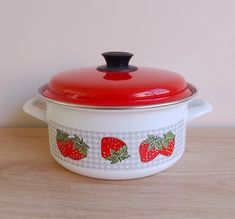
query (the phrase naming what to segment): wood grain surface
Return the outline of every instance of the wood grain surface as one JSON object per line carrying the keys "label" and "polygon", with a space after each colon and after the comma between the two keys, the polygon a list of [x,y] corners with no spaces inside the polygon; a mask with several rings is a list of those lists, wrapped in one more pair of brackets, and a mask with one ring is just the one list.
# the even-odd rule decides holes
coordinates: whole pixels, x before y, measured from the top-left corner
{"label": "wood grain surface", "polygon": [[65,169],[55,162],[49,153],[47,129],[40,129],[0,129],[0,219],[55,218],[79,218],[83,219],[90,218],[144,218],[148,219],[155,218],[167,219],[173,218],[177,219],[206,218],[216,219],[221,218],[235,218],[235,128],[196,128],[188,130],[186,151],[182,159],[173,167],[157,175],[137,180],[121,181],[109,181],[92,179],[75,174]]}

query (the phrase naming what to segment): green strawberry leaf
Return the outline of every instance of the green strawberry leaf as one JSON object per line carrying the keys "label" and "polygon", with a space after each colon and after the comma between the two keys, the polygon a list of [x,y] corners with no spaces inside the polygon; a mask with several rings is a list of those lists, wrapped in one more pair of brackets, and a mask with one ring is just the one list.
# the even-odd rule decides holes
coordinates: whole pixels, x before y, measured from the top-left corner
{"label": "green strawberry leaf", "polygon": [[83,147],[82,146],[79,150],[81,154],[85,155],[86,157],[87,155],[87,148]]}
{"label": "green strawberry leaf", "polygon": [[164,137],[165,139],[170,140],[174,139],[175,137],[175,135],[170,131],[168,132],[164,135]]}
{"label": "green strawberry leaf", "polygon": [[124,160],[129,158],[131,156],[127,154],[124,155],[120,157],[122,158],[120,159]]}
{"label": "green strawberry leaf", "polygon": [[126,145],[120,148],[120,149],[116,151],[117,150],[110,149],[111,156],[110,154],[110,156],[105,158],[107,160],[111,161],[111,164],[115,164],[116,163],[121,162],[125,159],[129,158],[131,156],[129,155],[128,154],[127,149],[128,149]]}
{"label": "green strawberry leaf", "polygon": [[149,144],[149,139],[145,139],[142,143]]}
{"label": "green strawberry leaf", "polygon": [[114,156],[118,156],[119,154],[119,152],[112,149],[110,149],[111,154]]}
{"label": "green strawberry leaf", "polygon": [[80,147],[78,143],[76,141],[73,146],[74,151],[75,150],[79,150]]}
{"label": "green strawberry leaf", "polygon": [[158,150],[162,150],[163,146],[162,145],[162,139],[160,137],[159,140],[158,139],[156,147]]}
{"label": "green strawberry leaf", "polygon": [[117,152],[119,156],[120,155],[124,153],[124,149],[123,148],[125,147],[121,147]]}
{"label": "green strawberry leaf", "polygon": [[154,142],[151,142],[149,146],[148,151],[151,151],[154,147],[155,149],[155,145],[156,146]]}
{"label": "green strawberry leaf", "polygon": [[128,149],[126,145],[122,148],[124,149],[124,153],[127,153],[127,149]]}
{"label": "green strawberry leaf", "polygon": [[148,138],[143,141],[142,143],[149,144],[148,152],[149,151],[150,151],[155,148],[158,150],[162,150],[163,146],[168,148],[169,142],[170,141],[175,138],[175,134],[174,134],[170,131],[168,132],[162,136],[164,136],[163,138],[161,137],[155,136],[152,134],[147,134]]}
{"label": "green strawberry leaf", "polygon": [[82,143],[83,141],[83,139],[81,139],[76,135],[74,134],[73,140],[79,143]]}
{"label": "green strawberry leaf", "polygon": [[165,134],[164,133],[164,138],[162,140],[162,145],[167,148],[168,148],[169,144],[169,142],[175,138],[175,134],[174,134],[170,131],[168,132]]}
{"label": "green strawberry leaf", "polygon": [[115,164],[119,162],[119,159],[118,158],[114,158],[111,162],[111,164]]}
{"label": "green strawberry leaf", "polygon": [[150,151],[155,148],[159,150],[160,149],[162,149],[162,145],[161,141],[162,143],[162,138],[156,136],[156,138],[154,140],[148,141],[149,146],[148,151]]}
{"label": "green strawberry leaf", "polygon": [[148,135],[148,139],[153,139],[154,141],[155,137],[153,134],[148,134],[147,137]]}
{"label": "green strawberry leaf", "polygon": [[69,134],[66,133],[58,129],[56,129],[57,133],[56,138],[56,140],[59,140],[63,142],[63,143],[69,139]]}
{"label": "green strawberry leaf", "polygon": [[109,156],[104,159],[111,161],[112,161],[113,157],[111,156]]}
{"label": "green strawberry leaf", "polygon": [[118,157],[112,156],[111,154],[111,156],[104,158],[107,160],[111,161],[111,164],[115,164],[115,163],[119,162],[119,161]]}
{"label": "green strawberry leaf", "polygon": [[82,138],[81,139],[76,135],[74,134],[73,138],[69,138],[73,141],[74,145],[73,143],[73,149],[75,150],[79,150],[81,154],[85,155],[86,156],[87,156],[87,152],[89,148],[89,146],[84,142]]}
{"label": "green strawberry leaf", "polygon": [[80,142],[80,147],[82,148],[89,149],[89,147],[86,143],[82,142],[81,144]]}
{"label": "green strawberry leaf", "polygon": [[120,149],[122,149],[122,153],[127,153],[127,145],[124,146]]}
{"label": "green strawberry leaf", "polygon": [[168,148],[169,142],[169,140],[167,139],[163,139],[162,141],[162,145],[167,148]]}

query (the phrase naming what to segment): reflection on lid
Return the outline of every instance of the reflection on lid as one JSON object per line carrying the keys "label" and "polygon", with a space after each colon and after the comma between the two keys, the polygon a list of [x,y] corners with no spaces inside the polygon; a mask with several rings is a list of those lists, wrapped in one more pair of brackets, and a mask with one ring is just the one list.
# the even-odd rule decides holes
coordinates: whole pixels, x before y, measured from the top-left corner
{"label": "reflection on lid", "polygon": [[163,89],[157,88],[155,89],[154,89],[138,93],[133,95],[135,97],[139,97],[139,98],[143,97],[147,97],[150,96],[148,97],[159,96],[165,96],[170,93],[170,91],[166,89]]}

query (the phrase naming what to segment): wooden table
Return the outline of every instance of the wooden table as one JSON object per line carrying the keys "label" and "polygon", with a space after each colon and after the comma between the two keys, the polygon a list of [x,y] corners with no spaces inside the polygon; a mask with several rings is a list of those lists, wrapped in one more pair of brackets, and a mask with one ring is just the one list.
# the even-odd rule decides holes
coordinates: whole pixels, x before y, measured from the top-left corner
{"label": "wooden table", "polygon": [[79,218],[83,219],[90,218],[144,218],[148,219],[155,218],[165,219],[170,218],[182,219],[201,218],[235,218],[235,128],[217,128],[189,129],[187,135],[187,148],[183,157],[175,166],[160,174],[142,179],[126,181],[112,181],[98,180],[77,175],[65,169],[55,162],[49,153],[47,129],[0,129],[0,219],[57,218]]}

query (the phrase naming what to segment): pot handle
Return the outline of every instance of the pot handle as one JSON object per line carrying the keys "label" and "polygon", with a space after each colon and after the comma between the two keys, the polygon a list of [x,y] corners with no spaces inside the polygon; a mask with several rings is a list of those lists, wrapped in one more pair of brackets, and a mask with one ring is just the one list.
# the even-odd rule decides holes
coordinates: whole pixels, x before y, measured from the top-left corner
{"label": "pot handle", "polygon": [[28,100],[23,106],[23,110],[27,113],[36,118],[45,122],[47,122],[46,109],[46,105],[44,101],[39,97],[38,97]]}
{"label": "pot handle", "polygon": [[212,105],[206,101],[201,99],[197,99],[190,101],[188,104],[188,120],[187,118],[188,122],[189,122],[196,118],[208,113],[212,111],[213,109]]}

